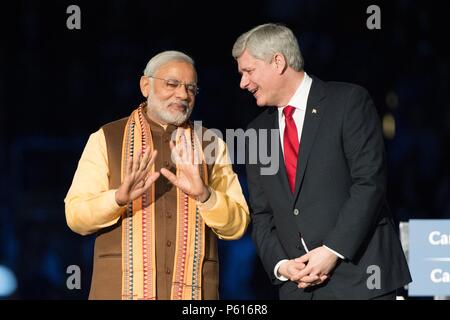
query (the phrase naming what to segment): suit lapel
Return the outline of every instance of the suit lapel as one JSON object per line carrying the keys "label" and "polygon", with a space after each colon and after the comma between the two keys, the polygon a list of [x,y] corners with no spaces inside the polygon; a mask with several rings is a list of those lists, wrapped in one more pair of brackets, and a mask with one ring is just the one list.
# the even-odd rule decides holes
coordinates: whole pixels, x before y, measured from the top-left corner
{"label": "suit lapel", "polygon": [[295,200],[297,198],[299,193],[307,165],[308,159],[323,115],[325,105],[320,103],[325,96],[325,92],[324,83],[313,76],[313,80],[309,94],[307,104],[306,111],[300,143],[299,153],[297,165],[295,190],[293,195]]}

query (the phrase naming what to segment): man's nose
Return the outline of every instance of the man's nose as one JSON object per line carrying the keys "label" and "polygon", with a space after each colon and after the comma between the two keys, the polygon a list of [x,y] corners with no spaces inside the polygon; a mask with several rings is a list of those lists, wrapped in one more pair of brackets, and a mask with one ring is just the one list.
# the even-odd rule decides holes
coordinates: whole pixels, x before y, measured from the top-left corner
{"label": "man's nose", "polygon": [[181,84],[177,87],[176,92],[177,99],[178,98],[183,100],[187,100],[189,96],[188,90],[185,84]]}
{"label": "man's nose", "polygon": [[246,89],[248,87],[249,83],[248,77],[246,75],[242,75],[240,83],[240,88],[242,89]]}

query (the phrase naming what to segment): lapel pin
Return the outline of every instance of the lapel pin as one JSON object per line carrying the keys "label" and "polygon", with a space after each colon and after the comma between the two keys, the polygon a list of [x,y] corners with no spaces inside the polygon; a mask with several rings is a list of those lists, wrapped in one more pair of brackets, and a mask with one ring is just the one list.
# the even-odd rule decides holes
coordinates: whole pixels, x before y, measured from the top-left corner
{"label": "lapel pin", "polygon": [[318,113],[317,109],[313,108],[312,110],[312,114],[317,114]]}

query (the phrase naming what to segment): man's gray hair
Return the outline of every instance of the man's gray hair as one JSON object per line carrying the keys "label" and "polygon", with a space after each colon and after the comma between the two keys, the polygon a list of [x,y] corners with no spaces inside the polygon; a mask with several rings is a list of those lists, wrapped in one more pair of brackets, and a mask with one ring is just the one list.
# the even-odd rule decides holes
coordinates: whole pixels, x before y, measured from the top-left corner
{"label": "man's gray hair", "polygon": [[144,76],[151,76],[161,67],[167,63],[171,61],[183,61],[188,63],[194,66],[194,60],[189,56],[184,53],[177,51],[164,51],[151,58],[149,62],[148,62],[144,71]]}
{"label": "man's gray hair", "polygon": [[253,57],[269,62],[275,53],[279,52],[284,56],[289,66],[297,71],[303,70],[304,62],[296,37],[290,29],[285,26],[280,24],[269,23],[267,24],[260,25],[241,35],[236,41],[232,50],[232,54],[235,59],[239,58],[243,53],[247,49]]}

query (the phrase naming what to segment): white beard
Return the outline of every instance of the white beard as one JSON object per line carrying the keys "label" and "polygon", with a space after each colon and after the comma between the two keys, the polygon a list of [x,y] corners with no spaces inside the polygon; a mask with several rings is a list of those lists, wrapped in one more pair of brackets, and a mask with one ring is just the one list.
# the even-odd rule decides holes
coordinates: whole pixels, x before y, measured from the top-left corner
{"label": "white beard", "polygon": [[186,108],[184,112],[182,111],[171,112],[167,109],[168,103],[167,105],[163,103],[158,99],[149,93],[147,101],[147,107],[150,112],[154,114],[160,119],[166,123],[178,126],[182,124],[190,117],[192,110],[189,106],[187,102],[183,101],[177,102],[182,105]]}

